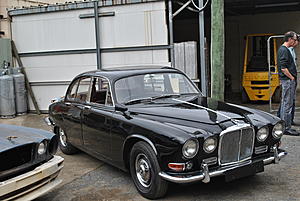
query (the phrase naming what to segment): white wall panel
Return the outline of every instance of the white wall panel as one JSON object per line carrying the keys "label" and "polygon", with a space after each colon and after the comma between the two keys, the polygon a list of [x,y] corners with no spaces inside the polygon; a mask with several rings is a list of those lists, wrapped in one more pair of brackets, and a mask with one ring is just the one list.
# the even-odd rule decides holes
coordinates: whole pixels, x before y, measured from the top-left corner
{"label": "white wall panel", "polygon": [[64,55],[48,56],[44,56],[26,57],[22,58],[23,64],[27,73],[30,82],[57,81],[69,81],[73,79],[77,75],[85,71],[93,70],[97,70],[96,59],[96,54],[74,54],[72,55]]}
{"label": "white wall panel", "polygon": [[144,51],[124,52],[104,53],[102,55],[102,63],[104,67],[120,66],[125,65],[138,65],[143,64],[141,65],[162,64],[167,64],[168,62],[168,51],[166,50],[150,50],[148,51]]}
{"label": "white wall panel", "polygon": [[[47,111],[52,99],[54,98],[58,98],[65,95],[68,85],[55,85],[53,86],[32,86],[33,93],[34,93],[40,110]],[[29,96],[29,110],[35,110],[34,106]]]}
{"label": "white wall panel", "polygon": [[152,3],[138,4],[117,6],[111,7],[104,7],[100,9],[100,12],[115,12],[115,16],[108,17],[104,17],[100,18],[99,24],[100,28],[100,42],[102,48],[121,47],[132,46],[157,45],[168,45],[168,31],[166,21],[165,6],[164,2],[154,2]]}
{"label": "white wall panel", "polygon": [[83,19],[78,18],[80,14],[93,12],[92,8],[83,10],[76,10],[61,12],[44,13],[38,14],[15,16],[13,18],[12,27],[13,39],[15,42],[19,52],[24,53],[42,51],[59,50],[78,49],[95,48],[95,42],[94,22],[93,18]]}

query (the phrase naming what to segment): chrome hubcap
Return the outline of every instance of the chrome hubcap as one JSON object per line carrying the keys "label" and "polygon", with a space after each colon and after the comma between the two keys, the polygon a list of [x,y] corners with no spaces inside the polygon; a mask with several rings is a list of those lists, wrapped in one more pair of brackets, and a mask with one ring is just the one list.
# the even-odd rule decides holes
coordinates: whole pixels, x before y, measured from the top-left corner
{"label": "chrome hubcap", "polygon": [[149,187],[151,183],[151,170],[150,168],[149,161],[146,155],[142,154],[138,154],[137,158],[136,156],[135,165],[136,175],[140,184],[145,187]]}
{"label": "chrome hubcap", "polygon": [[63,130],[61,129],[59,129],[59,137],[61,145],[63,145],[65,148],[67,145],[67,138]]}

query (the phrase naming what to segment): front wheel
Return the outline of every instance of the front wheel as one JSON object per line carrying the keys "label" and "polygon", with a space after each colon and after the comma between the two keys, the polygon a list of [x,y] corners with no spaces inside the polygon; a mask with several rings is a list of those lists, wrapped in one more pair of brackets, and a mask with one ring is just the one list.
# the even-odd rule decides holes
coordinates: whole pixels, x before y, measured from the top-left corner
{"label": "front wheel", "polygon": [[168,182],[164,180],[158,175],[160,171],[160,167],[157,160],[156,156],[152,148],[145,142],[141,141],[136,143],[133,147],[130,154],[130,170],[133,181],[137,189],[141,195],[149,199],[156,199],[162,197],[166,194],[168,187]]}
{"label": "front wheel", "polygon": [[68,139],[67,135],[65,131],[59,127],[57,127],[56,132],[57,136],[58,134],[59,140],[59,146],[62,152],[65,154],[69,155],[74,154],[78,152],[78,149],[73,146],[68,140]]}

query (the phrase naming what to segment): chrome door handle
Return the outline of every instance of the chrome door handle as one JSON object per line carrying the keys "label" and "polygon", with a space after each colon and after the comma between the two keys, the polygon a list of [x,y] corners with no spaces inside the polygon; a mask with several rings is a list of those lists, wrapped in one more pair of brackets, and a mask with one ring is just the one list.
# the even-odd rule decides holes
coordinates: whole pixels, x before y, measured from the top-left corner
{"label": "chrome door handle", "polygon": [[84,109],[87,110],[91,109],[91,106],[84,106]]}

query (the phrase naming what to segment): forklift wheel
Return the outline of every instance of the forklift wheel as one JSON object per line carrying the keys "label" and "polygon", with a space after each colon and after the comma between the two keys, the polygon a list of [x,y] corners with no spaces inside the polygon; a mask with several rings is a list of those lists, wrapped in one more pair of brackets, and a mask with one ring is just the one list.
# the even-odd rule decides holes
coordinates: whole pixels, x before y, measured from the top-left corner
{"label": "forklift wheel", "polygon": [[275,103],[280,103],[281,99],[281,86],[277,87],[277,88],[274,93],[272,97],[272,101]]}
{"label": "forklift wheel", "polygon": [[248,103],[249,102],[249,98],[245,90],[246,89],[242,89],[242,103]]}

